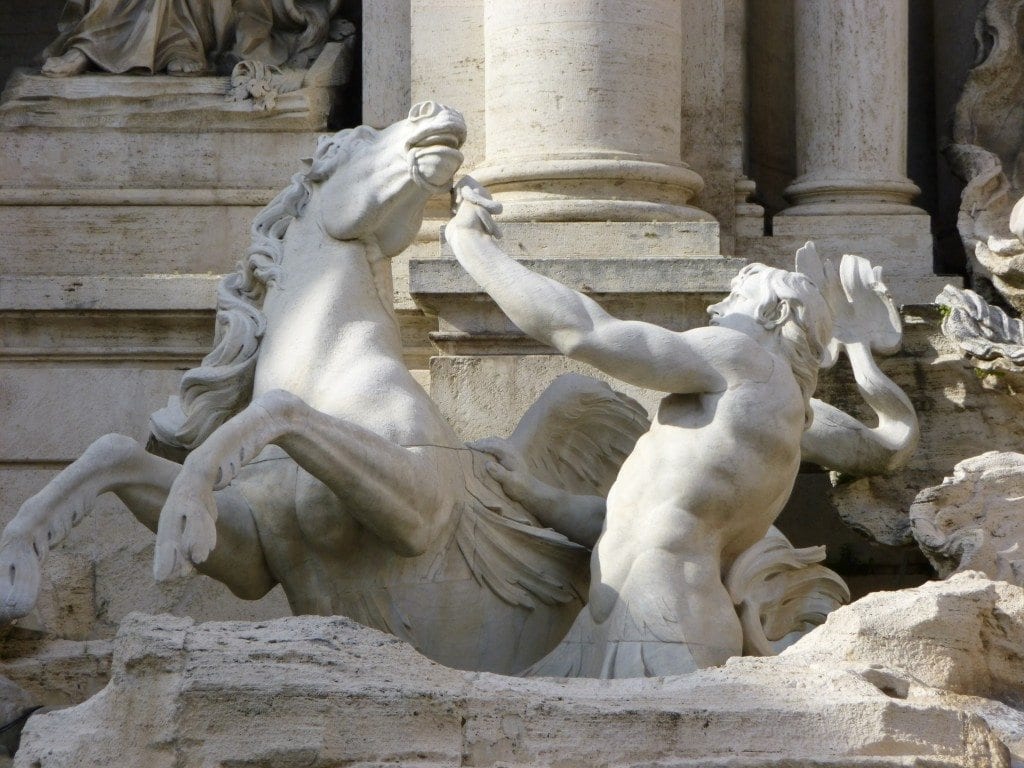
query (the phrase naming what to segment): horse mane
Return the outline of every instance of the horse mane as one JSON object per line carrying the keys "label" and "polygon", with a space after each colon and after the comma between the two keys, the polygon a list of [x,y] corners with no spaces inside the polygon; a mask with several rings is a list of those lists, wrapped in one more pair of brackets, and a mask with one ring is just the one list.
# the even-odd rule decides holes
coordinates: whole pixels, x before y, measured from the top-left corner
{"label": "horse mane", "polygon": [[218,285],[213,348],[197,367],[182,375],[178,398],[172,398],[168,406],[150,415],[152,440],[175,452],[194,449],[222,424],[242,409],[251,399],[260,345],[267,323],[262,307],[267,288],[283,278],[284,237],[292,221],[301,217],[312,193],[312,184],[328,178],[347,155],[342,149],[364,136],[365,128],[343,130],[333,136],[321,137],[307,171],[293,175],[290,185],[278,194],[255,218],[250,228],[251,242],[245,258],[238,262],[236,271],[225,276]]}

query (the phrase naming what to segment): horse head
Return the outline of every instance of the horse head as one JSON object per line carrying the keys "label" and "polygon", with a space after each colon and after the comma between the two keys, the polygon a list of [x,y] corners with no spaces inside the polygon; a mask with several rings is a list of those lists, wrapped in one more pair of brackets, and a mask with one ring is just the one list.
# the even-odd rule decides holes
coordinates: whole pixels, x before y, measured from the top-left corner
{"label": "horse head", "polygon": [[381,130],[365,126],[346,130],[320,140],[307,177],[314,187],[315,211],[325,232],[336,240],[375,240],[382,253],[389,257],[398,254],[410,244],[421,226],[425,205],[430,197],[448,189],[463,159],[460,148],[466,137],[466,125],[460,113],[448,107],[428,101],[413,106],[407,118]]}

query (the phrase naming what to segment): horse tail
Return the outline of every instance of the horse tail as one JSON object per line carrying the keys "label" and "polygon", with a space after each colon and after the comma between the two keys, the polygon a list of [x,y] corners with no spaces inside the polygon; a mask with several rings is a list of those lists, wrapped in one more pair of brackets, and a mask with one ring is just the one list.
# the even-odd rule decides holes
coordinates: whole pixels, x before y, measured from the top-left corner
{"label": "horse tail", "polygon": [[195,448],[223,423],[244,408],[251,398],[260,345],[267,323],[262,306],[267,287],[283,278],[281,264],[284,253],[284,237],[290,223],[300,215],[310,196],[309,175],[300,173],[292,177],[292,183],[256,216],[250,230],[252,241],[246,258],[238,264],[236,271],[225,276],[218,285],[214,342],[213,347],[198,366],[185,373],[181,380],[178,397],[172,397],[167,406],[151,415],[150,450],[167,455],[180,455]]}

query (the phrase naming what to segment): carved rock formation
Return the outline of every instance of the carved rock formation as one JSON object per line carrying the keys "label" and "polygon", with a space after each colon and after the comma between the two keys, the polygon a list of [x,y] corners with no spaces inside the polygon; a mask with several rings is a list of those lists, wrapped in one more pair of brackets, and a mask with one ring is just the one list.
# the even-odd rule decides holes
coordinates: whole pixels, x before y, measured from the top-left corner
{"label": "carved rock formation", "polygon": [[[816,664],[803,663],[795,653],[818,634],[848,626],[833,619],[781,658],[732,660],[727,666],[681,676],[637,680],[521,679],[452,670],[426,660],[401,641],[337,617],[294,617],[260,624],[220,623],[196,625],[188,619],[131,615],[121,627],[110,686],[78,707],[31,718],[18,757],[19,765],[61,766],[214,764],[229,756],[233,765],[322,765],[395,763],[422,766],[670,765],[675,766],[933,766],[1009,767],[1009,754],[983,718],[941,700],[940,692],[916,683],[901,685],[899,675],[848,665],[843,658],[850,648],[827,644]],[[979,581],[965,591],[952,581],[931,587],[932,596],[881,595],[872,605],[943,609],[942,593],[950,593],[954,608],[978,607],[977,595],[988,595],[991,608],[1009,587]],[[979,652],[978,615],[944,610],[942,626],[974,643],[946,654],[977,666],[988,656]],[[854,650],[890,651],[851,630]],[[898,625],[935,626],[932,615],[913,614]],[[854,606],[838,612],[859,620],[862,613]],[[1001,607],[1021,612],[1003,599]]]}
{"label": "carved rock formation", "polygon": [[6,764],[3,758],[13,755],[18,749],[21,732],[30,713],[36,708],[37,704],[27,692],[4,677],[0,677],[0,765]]}
{"label": "carved rock formation", "polygon": [[990,0],[976,23],[976,36],[980,47],[979,62],[970,72],[956,110],[953,142],[944,150],[953,170],[967,183],[962,196],[958,225],[967,252],[976,288],[988,281],[1016,310],[1024,309],[1024,243],[1011,234],[1012,225],[1007,226],[1014,206],[1024,193],[1024,178],[1021,173],[1024,126],[1024,55],[1020,46],[1017,20],[1024,4],[1019,0]]}
{"label": "carved rock formation", "polygon": [[943,333],[958,345],[968,357],[983,361],[997,361],[991,365],[984,366],[984,370],[998,370],[1021,371],[1024,364],[1024,323],[1019,319],[1009,317],[1003,310],[989,304],[975,292],[947,285],[934,301],[946,310],[941,326]]}
{"label": "carved rock formation", "polygon": [[777,661],[801,666],[813,664],[841,664],[860,669],[863,675],[907,700],[932,700],[981,716],[1009,747],[1016,762],[1024,758],[1024,672],[1020,663],[1024,648],[1024,590],[1015,585],[993,581],[976,572],[964,572],[940,582],[931,582],[914,589],[875,593],[830,614],[824,625],[784,652]]}
{"label": "carved rock formation", "polygon": [[989,577],[1024,586],[1024,520],[1022,516],[1021,489],[1024,485],[1024,454],[992,451],[960,462],[941,485],[924,489],[909,510],[914,538],[942,577],[969,570],[982,572]]}

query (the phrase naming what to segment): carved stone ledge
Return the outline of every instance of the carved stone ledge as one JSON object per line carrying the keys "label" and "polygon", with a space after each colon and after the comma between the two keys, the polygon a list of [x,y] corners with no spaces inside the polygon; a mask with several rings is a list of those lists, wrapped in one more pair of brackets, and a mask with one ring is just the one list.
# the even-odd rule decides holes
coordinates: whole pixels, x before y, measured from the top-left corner
{"label": "carved stone ledge", "polygon": [[[615,316],[652,322],[680,331],[706,324],[706,307],[728,292],[730,281],[747,261],[741,259],[707,256],[659,257],[632,258],[523,259],[521,263],[533,270],[592,297]],[[551,350],[525,339],[499,308],[454,259],[414,259],[409,263],[410,293],[416,304],[429,314],[439,316],[439,334],[432,337],[445,354],[546,354]]]}
{"label": "carved stone ledge", "polygon": [[311,68],[301,75],[296,90],[278,95],[274,110],[255,110],[251,101],[227,101],[232,85],[230,77],[193,77],[86,74],[62,78],[54,78],[21,70],[10,79],[0,106],[0,129],[7,130],[30,128],[61,129],[118,129],[164,131],[225,131],[238,132],[324,129],[334,101],[334,89],[349,80],[354,52],[354,37],[342,43],[329,43]]}
{"label": "carved stone ledge", "polygon": [[[143,276],[0,276],[0,361],[31,363],[35,362],[168,363],[176,366],[197,364],[210,349],[214,324],[215,292],[220,275],[151,275]],[[437,323],[416,309],[398,310],[406,366],[412,369],[425,369],[434,350],[427,337]]]}
{"label": "carved stone ledge", "polygon": [[457,671],[429,662],[400,641],[338,617],[297,617],[253,624],[222,622],[197,625],[187,619],[133,615],[123,621],[115,647],[111,683],[104,692],[78,707],[31,718],[23,736],[20,759],[54,767],[85,764],[164,764],[169,757],[195,765],[230,755],[238,765],[330,764],[475,765],[669,765],[678,767],[769,768],[786,765],[876,768],[887,766],[1010,766],[1000,731],[969,711],[972,702],[944,699],[945,692],[919,684],[903,670],[849,664],[832,655],[808,665],[799,658],[738,659],[721,668],[681,676],[627,680],[520,679]]}

